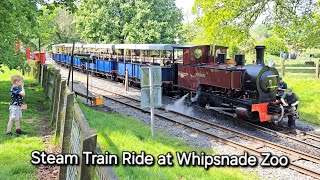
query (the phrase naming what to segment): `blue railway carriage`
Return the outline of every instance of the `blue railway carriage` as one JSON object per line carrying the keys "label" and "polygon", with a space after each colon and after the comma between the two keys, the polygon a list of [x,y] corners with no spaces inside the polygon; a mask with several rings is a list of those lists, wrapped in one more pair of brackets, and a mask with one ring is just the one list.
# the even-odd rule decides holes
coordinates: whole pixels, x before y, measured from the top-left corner
{"label": "blue railway carriage", "polygon": [[[182,57],[173,49],[180,45],[168,44],[75,44],[75,49],[74,53],[89,54],[94,57],[92,62],[88,62],[81,61],[76,55],[74,58],[74,68],[79,70],[92,72],[95,75],[111,77],[112,79],[116,79],[120,81],[124,80],[126,68],[128,71],[129,79],[131,84],[140,84],[140,67],[150,65],[161,66],[163,86],[167,89],[173,85],[174,77],[174,72],[173,59],[177,62],[176,57]],[[69,66],[71,62],[72,44],[68,43],[69,44],[58,44],[52,46],[53,51],[52,58],[60,64],[62,65]]]}
{"label": "blue railway carriage", "polygon": [[[53,45],[52,48],[53,51],[52,58],[54,60],[60,64],[65,66],[69,66],[71,61],[71,57],[72,49],[73,44],[71,43],[65,43],[61,44]],[[74,53],[78,53],[81,52],[83,44],[77,43],[75,45]],[[76,57],[74,63],[75,67],[79,67],[80,65],[79,59],[78,61]]]}
{"label": "blue railway carriage", "polygon": [[163,81],[172,82],[173,80],[173,74],[172,67],[166,66],[166,65],[171,63],[172,53],[173,49],[173,45],[169,44],[115,44],[115,57],[118,65],[117,67],[118,79],[124,79],[125,75],[125,71],[127,68],[130,81],[136,83],[140,83],[140,67],[152,64],[153,65],[162,66]]}
{"label": "blue railway carriage", "polygon": [[115,76],[115,75],[117,68],[117,64],[115,60],[112,57],[114,50],[114,44],[87,44],[83,45],[83,53],[88,54],[90,54],[95,57],[93,62],[87,64],[86,61],[84,64],[85,68],[92,72],[96,74],[110,75]]}
{"label": "blue railway carriage", "polygon": [[64,44],[55,44],[57,45],[53,45],[52,48],[52,59],[59,63],[61,63],[64,59],[63,60],[64,52]]}

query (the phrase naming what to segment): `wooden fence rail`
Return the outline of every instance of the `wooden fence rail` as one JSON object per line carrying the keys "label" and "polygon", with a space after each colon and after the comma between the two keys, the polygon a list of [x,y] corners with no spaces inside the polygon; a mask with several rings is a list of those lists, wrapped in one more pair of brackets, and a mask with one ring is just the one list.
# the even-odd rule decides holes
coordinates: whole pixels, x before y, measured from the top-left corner
{"label": "wooden fence rail", "polygon": [[311,61],[309,62],[314,62],[315,67],[285,67],[285,62],[282,58],[281,62],[281,66],[279,67],[275,67],[281,72],[281,76],[284,77],[285,75],[285,70],[315,70],[315,76],[318,80],[319,76],[319,62],[320,60],[316,59],[318,60]]}
{"label": "wooden fence rail", "polygon": [[55,126],[55,137],[58,139],[62,154],[77,154],[80,160],[80,165],[70,165],[60,166],[59,177],[60,180],[69,179],[87,180],[92,179],[99,179],[103,180],[108,179],[118,179],[112,167],[108,166],[91,166],[85,164],[85,156],[81,153],[84,151],[89,151],[95,154],[102,154],[100,147],[97,142],[97,133],[89,125],[76,100],[75,95],[66,85],[66,80],[61,78],[60,70],[55,69],[52,65],[43,65],[38,64],[37,72],[38,80],[44,89],[44,91],[50,100],[50,113],[51,124]]}

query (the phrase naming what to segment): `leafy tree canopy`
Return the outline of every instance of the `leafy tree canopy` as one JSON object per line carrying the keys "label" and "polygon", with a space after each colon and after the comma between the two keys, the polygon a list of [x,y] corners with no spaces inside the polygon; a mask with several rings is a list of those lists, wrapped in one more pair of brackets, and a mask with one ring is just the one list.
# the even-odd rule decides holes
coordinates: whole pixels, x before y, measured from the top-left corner
{"label": "leafy tree canopy", "polygon": [[[51,45],[53,44],[70,42],[74,40],[79,41],[78,37],[80,36],[75,32],[75,28],[73,23],[74,15],[72,12],[67,10],[67,8],[63,7],[57,7],[51,8],[55,5],[50,4],[52,5],[45,6],[41,8],[42,13],[39,18],[39,30],[41,41],[41,46],[48,49],[51,49]],[[38,42],[38,38],[33,41]],[[37,45],[39,44],[37,43],[33,43]]]}
{"label": "leafy tree canopy", "polygon": [[251,36],[251,37],[255,39],[258,44],[260,44],[268,38],[272,36],[273,34],[272,29],[267,26],[263,24],[260,24],[255,26],[249,31]]}
{"label": "leafy tree canopy", "polygon": [[206,32],[206,36],[211,42],[225,45],[236,44],[246,44],[246,40],[250,40],[249,30],[257,21],[259,17],[265,17],[264,24],[285,28],[286,27],[291,26],[292,22],[299,21],[297,22],[313,21],[313,14],[316,10],[317,5],[314,1],[306,0],[259,0],[255,1],[239,0],[195,0],[193,11],[201,14],[202,16],[198,19],[197,23],[205,28]]}
{"label": "leafy tree canopy", "polygon": [[189,23],[187,24],[183,24],[182,27],[182,32],[183,36],[182,38],[182,42],[184,42],[187,44],[199,45],[210,44],[210,43],[205,37],[204,39],[205,30],[204,28],[194,23]]}
{"label": "leafy tree canopy", "polygon": [[280,52],[287,53],[288,53],[288,50],[284,41],[281,39],[275,36],[271,36],[271,37],[266,39],[263,43],[264,46],[266,46],[266,52],[267,52],[273,55],[279,56],[282,53]]}
{"label": "leafy tree canopy", "polygon": [[287,44],[291,45],[291,49],[298,50],[298,49],[315,48],[319,48],[320,46],[320,18],[319,7],[317,7],[315,11],[313,11],[307,19],[305,18],[297,18],[288,23],[287,24],[286,26],[282,26],[278,24],[277,23],[274,27],[274,32],[287,42]]}
{"label": "leafy tree canopy", "polygon": [[119,43],[173,43],[175,38],[177,37],[181,39],[181,28],[182,14],[181,10],[176,7],[174,0],[136,0],[132,1],[114,0],[84,0],[80,5],[77,12],[75,21],[78,31],[81,32],[81,38],[90,42]]}
{"label": "leafy tree canopy", "polygon": [[[16,49],[16,44],[21,41],[25,44],[28,44],[32,38],[39,37],[39,20],[38,18],[41,13],[37,5],[46,5],[47,1],[45,0],[0,0],[0,15],[1,19],[0,24],[0,33],[0,70],[2,65],[7,65],[10,69],[19,68],[23,70],[29,70],[25,62],[25,55],[21,52]],[[64,6],[69,6],[70,4],[70,9],[74,9],[73,0],[55,0],[53,4]]]}

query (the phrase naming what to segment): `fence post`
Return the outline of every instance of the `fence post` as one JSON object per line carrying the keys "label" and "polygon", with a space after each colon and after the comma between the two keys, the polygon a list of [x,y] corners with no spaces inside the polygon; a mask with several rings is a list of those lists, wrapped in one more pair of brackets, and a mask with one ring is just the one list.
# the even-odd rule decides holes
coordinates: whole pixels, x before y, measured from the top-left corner
{"label": "fence post", "polygon": [[43,72],[42,73],[43,69],[42,66],[40,62],[37,62],[37,70],[38,68],[37,73],[37,79],[40,85],[41,84],[42,86],[42,81],[41,77]]}
{"label": "fence post", "polygon": [[47,67],[46,64],[44,67],[43,65],[43,70],[42,79],[41,83],[43,88],[44,88],[44,92],[45,90],[45,85],[46,81],[45,83],[46,79]]}
{"label": "fence post", "polygon": [[[113,169],[112,166],[95,166],[95,175],[99,177],[96,177],[96,179],[105,180],[118,180],[118,178]],[[96,149],[95,153],[98,154],[103,154],[99,145],[98,143]]]}
{"label": "fence post", "polygon": [[46,76],[45,89],[45,94],[48,96],[49,87],[50,83],[51,75],[52,77],[51,72],[51,68],[50,70],[49,66],[47,66]]}
{"label": "fence post", "polygon": [[316,77],[318,80],[319,76],[319,62],[320,60],[316,60]]}
{"label": "fence post", "polygon": [[55,82],[55,88],[54,86],[55,91],[53,92],[52,101],[53,108],[52,111],[51,124],[53,124],[57,122],[59,106],[60,102],[61,95],[60,97],[61,87],[61,77],[60,70],[56,71],[57,74],[54,76],[56,77]]}
{"label": "fence post", "polygon": [[[70,153],[70,142],[72,123],[74,111],[74,93],[72,92],[68,94],[67,93],[67,97],[65,117],[66,118],[62,119],[60,136],[60,140],[61,154],[66,154]],[[59,178],[59,179],[63,180],[66,179],[67,171],[67,165],[62,165],[61,167],[60,165]]]}
{"label": "fence post", "polygon": [[[83,140],[83,143],[81,148],[82,150],[81,152],[85,151],[88,152],[94,152],[96,148],[97,142],[97,135],[95,132],[91,132],[93,133],[87,138]],[[86,158],[85,160],[85,155],[82,155],[81,167],[81,171],[80,180],[82,180],[93,179],[94,175],[94,171],[95,167],[93,166],[89,166],[85,164]]]}
{"label": "fence post", "polygon": [[65,117],[66,106],[67,102],[66,93],[66,80],[62,80],[61,82],[60,95],[59,108],[58,112],[58,116],[56,124],[56,131],[55,138],[60,137],[61,129],[62,126],[61,125],[62,122]]}
{"label": "fence post", "polygon": [[[50,109],[51,115],[52,117],[53,111],[54,98],[56,86],[57,80],[57,75],[55,71],[53,70],[50,71],[50,75],[52,78],[52,84],[50,80],[49,85],[49,86],[48,90],[47,94],[50,100]],[[51,87],[51,91],[50,91],[49,92],[50,88],[50,85]],[[49,79],[51,79],[50,77]],[[51,92],[51,94],[49,93]]]}
{"label": "fence post", "polygon": [[281,62],[281,76],[284,77],[285,75],[285,70],[284,59],[282,59]]}

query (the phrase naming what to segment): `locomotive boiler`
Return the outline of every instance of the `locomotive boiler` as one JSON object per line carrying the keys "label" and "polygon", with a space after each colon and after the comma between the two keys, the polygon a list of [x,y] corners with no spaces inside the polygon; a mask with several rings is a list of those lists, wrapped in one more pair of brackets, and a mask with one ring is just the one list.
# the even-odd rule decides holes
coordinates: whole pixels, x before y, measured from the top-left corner
{"label": "locomotive boiler", "polygon": [[277,70],[273,67],[266,66],[264,62],[264,46],[256,46],[256,64],[244,65],[244,55],[236,55],[234,60],[226,60],[227,47],[220,46],[216,46],[213,53],[210,53],[210,46],[194,46],[192,47],[177,47],[176,49],[183,52],[183,63],[176,64],[174,70],[176,77],[174,82],[175,86],[180,92],[192,94],[191,101],[197,103],[202,106],[212,110],[239,118],[262,122],[269,121],[274,117],[278,116],[279,111],[270,112],[267,107],[276,102],[277,86],[279,82],[279,75]]}

